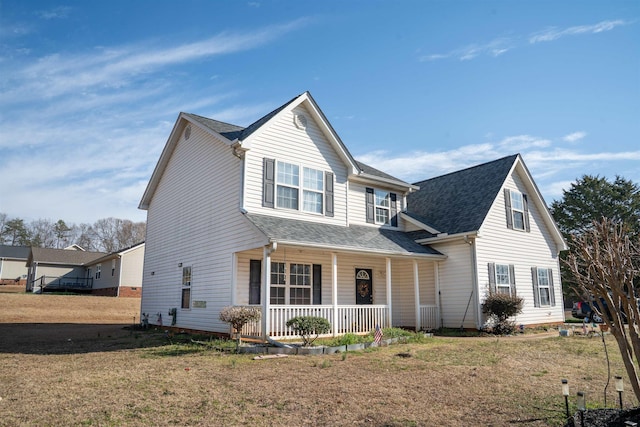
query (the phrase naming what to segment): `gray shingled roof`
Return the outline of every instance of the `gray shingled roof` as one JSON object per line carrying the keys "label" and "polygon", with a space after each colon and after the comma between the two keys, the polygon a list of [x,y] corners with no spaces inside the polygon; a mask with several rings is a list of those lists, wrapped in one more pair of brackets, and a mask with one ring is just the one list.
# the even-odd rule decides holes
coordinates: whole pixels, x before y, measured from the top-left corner
{"label": "gray shingled roof", "polygon": [[348,227],[288,219],[270,216],[251,214],[245,214],[248,219],[269,238],[276,241],[303,244],[311,246],[329,246],[338,250],[351,250],[383,253],[388,254],[415,255],[443,255],[429,246],[418,245],[407,233],[383,228],[352,225]]}
{"label": "gray shingled roof", "polygon": [[79,266],[107,255],[106,253],[100,252],[92,252],[76,250],[71,250],[47,248],[32,247],[29,259],[33,262],[54,264],[75,265]]}
{"label": "gray shingled roof", "polygon": [[408,183],[402,180],[388,174],[372,167],[366,164],[356,160],[357,166],[366,174],[389,180],[396,181],[405,185],[409,185]]}
{"label": "gray shingled roof", "polygon": [[0,245],[0,258],[23,259],[26,261],[30,254],[31,248],[27,246],[18,246]]}
{"label": "gray shingled roof", "polygon": [[416,183],[421,188],[417,192],[411,193],[407,198],[408,207],[407,214],[420,221],[435,228],[441,232],[452,234],[471,232],[479,230],[515,161],[519,155],[517,154],[455,172]]}
{"label": "gray shingled roof", "polygon": [[246,128],[239,126],[215,120],[194,114],[190,113],[182,113],[191,118],[219,134],[232,141],[236,139],[243,140],[245,139],[293,101],[299,97],[298,95],[286,103],[262,117],[247,127]]}

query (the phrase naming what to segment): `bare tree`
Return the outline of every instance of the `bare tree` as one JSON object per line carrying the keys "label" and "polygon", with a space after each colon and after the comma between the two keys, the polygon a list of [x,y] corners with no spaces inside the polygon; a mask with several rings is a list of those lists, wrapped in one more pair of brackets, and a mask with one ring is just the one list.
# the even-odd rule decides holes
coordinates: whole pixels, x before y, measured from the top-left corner
{"label": "bare tree", "polygon": [[54,230],[54,225],[49,219],[39,219],[29,223],[28,227],[30,236],[30,246],[49,248],[56,248],[56,238]]}
{"label": "bare tree", "polygon": [[91,225],[86,223],[80,223],[80,224],[72,226],[69,232],[69,236],[68,243],[74,243],[86,250],[91,251],[97,250],[96,246],[94,242],[94,236],[95,234]]}
{"label": "bare tree", "polygon": [[[624,225],[605,218],[598,222],[594,222],[592,228],[579,235],[573,236],[573,248],[567,258],[566,263],[574,276],[578,294],[594,300],[593,308],[603,319],[616,340],[636,398],[640,400],[640,384],[637,365],[640,358],[640,310],[638,306],[638,277],[640,270],[640,243],[638,238],[632,239]],[[624,327],[626,321],[629,327]]]}

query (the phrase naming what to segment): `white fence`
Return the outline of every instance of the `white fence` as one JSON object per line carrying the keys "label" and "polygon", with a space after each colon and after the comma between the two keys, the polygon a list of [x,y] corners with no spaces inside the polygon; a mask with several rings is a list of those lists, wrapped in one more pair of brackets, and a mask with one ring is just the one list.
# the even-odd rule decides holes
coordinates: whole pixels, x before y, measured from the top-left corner
{"label": "white fence", "polygon": [[[319,306],[303,305],[299,306],[284,305],[270,307],[269,328],[271,338],[278,339],[298,337],[296,333],[290,328],[285,325],[289,319],[300,316],[313,316],[326,318],[332,326],[330,332],[324,336],[337,335],[348,333],[363,334],[371,332],[378,325],[382,328],[390,326],[387,321],[388,309],[386,305],[360,305],[338,306],[337,326],[333,324],[334,307],[326,305]],[[242,336],[261,337],[260,321],[245,325],[242,331]]]}

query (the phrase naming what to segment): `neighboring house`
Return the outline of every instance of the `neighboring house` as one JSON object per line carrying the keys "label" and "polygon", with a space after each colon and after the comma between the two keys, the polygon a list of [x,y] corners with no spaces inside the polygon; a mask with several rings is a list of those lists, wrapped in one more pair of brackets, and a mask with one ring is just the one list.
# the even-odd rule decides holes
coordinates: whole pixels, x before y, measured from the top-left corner
{"label": "neighboring house", "polygon": [[92,285],[92,294],[106,296],[131,297],[141,297],[143,267],[145,247],[145,243],[142,242],[127,248],[109,254],[95,260],[88,262],[84,265],[87,271],[87,276],[93,278]]}
{"label": "neighboring house", "polygon": [[27,261],[28,269],[27,291],[36,292],[58,290],[74,291],[106,296],[139,297],[141,293],[143,264],[145,243],[140,243],[128,248],[108,254],[103,252],[88,252],[76,245],[63,249],[57,249],[32,247]]}
{"label": "neighboring house", "polygon": [[[147,232],[141,310],[150,316],[150,323],[160,324],[162,314],[175,313],[170,322],[178,328],[230,333],[229,326],[218,319],[221,308],[230,305],[254,305],[262,307],[262,322],[247,326],[242,333],[263,338],[293,336],[285,321],[299,315],[325,316],[332,325],[331,334],[367,333],[378,325],[430,329],[441,327],[481,328],[485,323],[480,306],[490,287],[502,292],[513,291],[502,284],[515,278],[515,292],[525,298],[525,311],[516,321],[527,324],[555,323],[564,321],[557,253],[566,247],[519,155],[497,161],[500,171],[489,164],[458,172],[462,178],[475,168],[493,187],[456,179],[410,184],[355,160],[310,95],[307,91],[245,128],[186,113],[180,113],[138,207],[147,210]],[[524,275],[524,266],[538,268],[537,285]],[[505,209],[504,189],[515,190],[509,193],[510,210]],[[451,205],[431,204],[436,197]],[[534,305],[534,287],[538,296]]]}
{"label": "neighboring house", "polygon": [[26,288],[27,292],[41,292],[45,290],[76,290],[90,292],[92,285],[92,279],[88,276],[84,265],[107,254],[100,252],[88,252],[75,245],[64,249],[32,247],[27,261],[28,271],[28,276]]}
{"label": "neighboring house", "polygon": [[0,285],[8,284],[17,285],[25,285],[28,271],[26,264],[30,251],[30,247],[24,246],[14,246],[0,245]]}

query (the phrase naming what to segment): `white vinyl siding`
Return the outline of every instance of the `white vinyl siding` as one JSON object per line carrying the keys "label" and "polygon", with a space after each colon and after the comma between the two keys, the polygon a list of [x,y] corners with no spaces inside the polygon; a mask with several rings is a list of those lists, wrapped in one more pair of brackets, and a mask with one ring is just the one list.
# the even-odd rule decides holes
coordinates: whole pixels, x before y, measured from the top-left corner
{"label": "white vinyl siding", "polygon": [[[234,252],[266,244],[265,240],[239,211],[242,178],[241,160],[234,155],[232,149],[192,124],[191,136],[186,142],[181,135],[154,194],[147,213],[147,227],[142,295],[141,312],[152,313],[149,323],[156,324],[156,313],[162,313],[164,325],[169,324],[168,309],[177,308],[177,325],[182,328],[229,333],[229,325],[219,320],[218,315],[221,308],[231,304],[232,262]],[[192,265],[192,284],[191,295],[192,309],[180,310],[182,269],[180,263]],[[195,301],[205,304],[207,308],[197,308]]]}
{"label": "white vinyl siding", "polygon": [[[515,321],[526,325],[559,322],[564,320],[561,296],[562,292],[560,283],[558,254],[555,243],[539,212],[537,204],[533,203],[533,198],[529,197],[528,205],[530,229],[529,233],[515,232],[505,227],[505,201],[504,192],[499,192],[480,230],[480,238],[475,239],[480,304],[489,291],[489,281],[486,272],[486,265],[492,262],[514,265],[515,279],[517,286],[517,295],[524,299],[523,313],[516,316]],[[556,306],[535,307],[534,300],[531,268],[535,266],[552,270],[554,276],[552,282],[555,286]],[[525,194],[534,194],[533,190],[526,187],[516,171],[505,182],[505,188]]]}
{"label": "white vinyl siding", "polygon": [[[283,111],[280,116],[275,117],[255,138],[251,140],[251,148],[245,156],[244,208],[249,212],[286,218],[342,225],[346,225],[347,216],[347,168],[305,107],[300,106],[291,111]],[[304,200],[304,168],[320,172],[332,172],[334,216],[317,214],[321,204],[324,211],[328,208],[318,196],[320,179],[318,174],[307,181],[307,207],[310,212],[301,204],[298,210],[263,207],[263,158],[275,159],[277,161],[299,166],[300,181],[298,198]],[[296,128],[293,122],[293,115],[302,113],[307,116],[307,126],[304,130]],[[323,186],[323,191],[328,190]]]}

